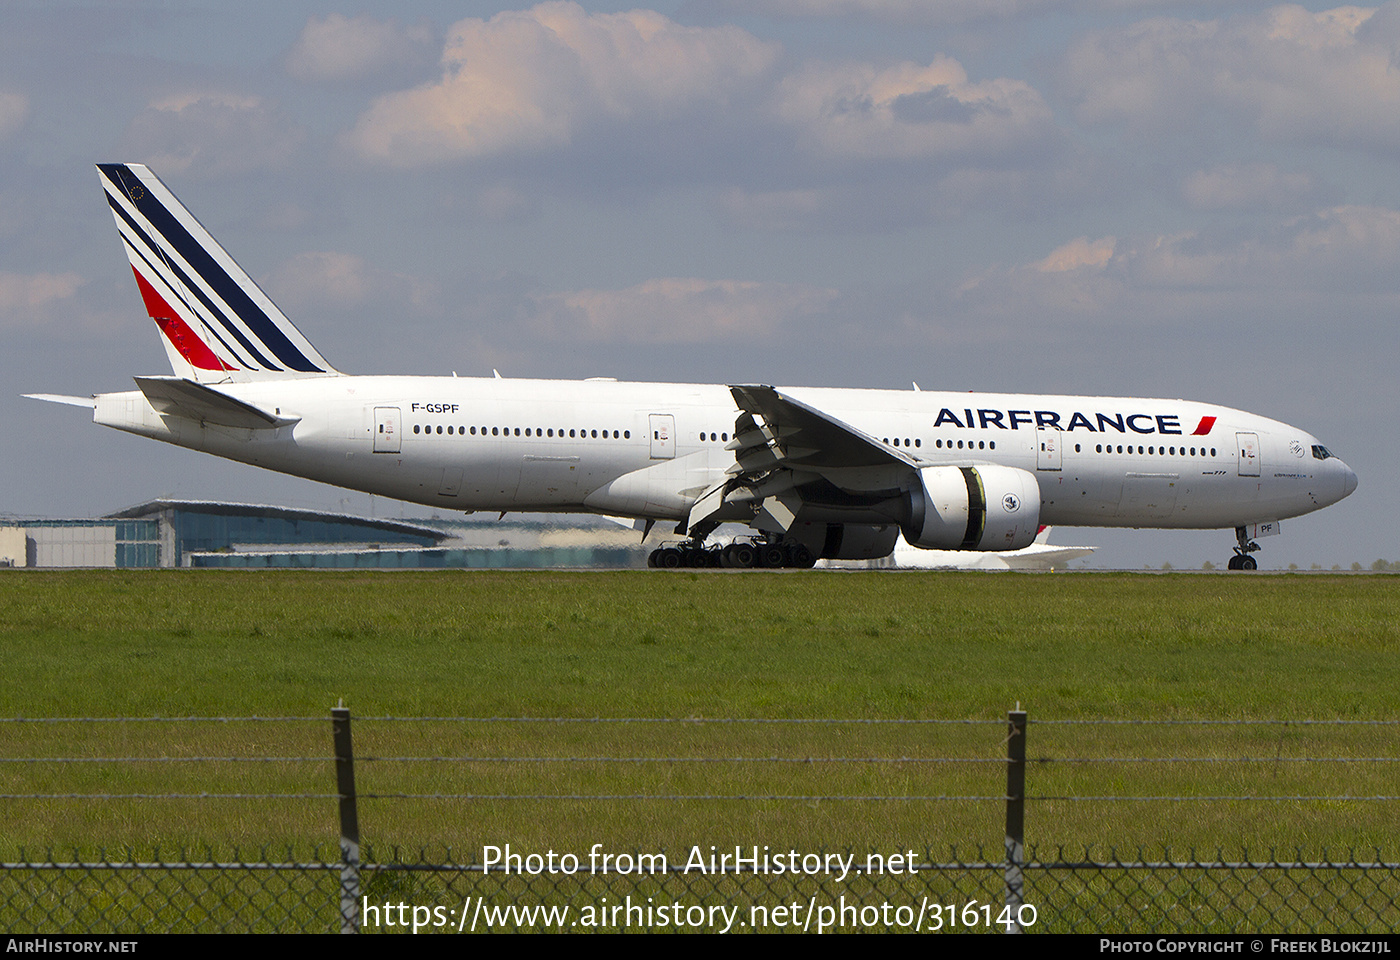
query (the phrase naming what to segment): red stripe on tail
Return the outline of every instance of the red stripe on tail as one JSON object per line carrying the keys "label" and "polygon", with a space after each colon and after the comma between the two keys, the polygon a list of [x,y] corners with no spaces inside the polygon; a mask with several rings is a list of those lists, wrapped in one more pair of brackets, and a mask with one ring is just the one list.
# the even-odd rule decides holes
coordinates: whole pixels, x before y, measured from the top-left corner
{"label": "red stripe on tail", "polygon": [[171,342],[182,357],[194,367],[206,370],[230,370],[235,369],[225,363],[199,338],[133,266],[133,272],[149,315],[160,328],[164,336]]}

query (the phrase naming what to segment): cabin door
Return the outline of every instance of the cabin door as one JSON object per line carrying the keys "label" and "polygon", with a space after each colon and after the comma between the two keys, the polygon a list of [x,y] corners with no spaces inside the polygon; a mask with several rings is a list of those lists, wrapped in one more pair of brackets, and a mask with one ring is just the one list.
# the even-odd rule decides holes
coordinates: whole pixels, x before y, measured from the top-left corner
{"label": "cabin door", "polygon": [[1238,456],[1238,476],[1249,476],[1256,477],[1260,476],[1259,451],[1259,443],[1257,433],[1236,433]]}
{"label": "cabin door", "polygon": [[1041,471],[1060,471],[1062,467],[1060,442],[1061,438],[1060,431],[1055,428],[1038,427],[1037,432],[1037,469]]}
{"label": "cabin door", "polygon": [[673,459],[675,455],[675,433],[674,416],[665,414],[650,414],[649,423],[651,433],[650,450],[650,459]]}
{"label": "cabin door", "polygon": [[375,427],[373,449],[374,453],[400,453],[400,407],[375,407]]}

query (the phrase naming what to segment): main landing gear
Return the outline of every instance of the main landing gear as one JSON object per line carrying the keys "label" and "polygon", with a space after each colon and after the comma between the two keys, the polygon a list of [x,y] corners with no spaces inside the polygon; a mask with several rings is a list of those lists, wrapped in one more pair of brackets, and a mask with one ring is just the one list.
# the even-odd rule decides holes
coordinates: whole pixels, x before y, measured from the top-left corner
{"label": "main landing gear", "polygon": [[653,550],[648,558],[648,567],[672,569],[683,568],[811,568],[818,558],[804,545],[788,540],[764,540],[760,541],[738,540],[724,547],[706,545],[701,541],[692,539]]}
{"label": "main landing gear", "polygon": [[1249,539],[1246,527],[1241,526],[1234,529],[1239,543],[1234,549],[1236,554],[1228,561],[1228,570],[1257,570],[1257,561],[1249,554],[1260,549],[1259,545]]}

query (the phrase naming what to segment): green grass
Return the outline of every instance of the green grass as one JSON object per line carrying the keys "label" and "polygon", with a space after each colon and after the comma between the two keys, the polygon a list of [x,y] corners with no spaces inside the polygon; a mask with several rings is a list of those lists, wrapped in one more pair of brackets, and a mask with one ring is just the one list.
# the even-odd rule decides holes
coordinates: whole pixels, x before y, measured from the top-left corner
{"label": "green grass", "polygon": [[1393,717],[1400,638],[1400,580],[1388,577],[1059,575],[618,573],[289,573],[208,571],[41,573],[14,571],[0,577],[0,639],[8,659],[0,681],[0,713],[13,716],[321,714],[342,697],[358,714],[998,718],[1019,699],[1038,717]]}
{"label": "green grass", "polygon": [[[470,794],[1002,796],[1005,772],[999,763],[909,763],[905,757],[1002,758],[1005,712],[1019,703],[1029,711],[1031,758],[1155,757],[1265,758],[1256,763],[1033,763],[1026,778],[1031,796],[1395,796],[1398,764],[1302,763],[1296,757],[1394,757],[1394,726],[1079,726],[1049,720],[1393,720],[1400,717],[1400,579],[1382,576],[1018,575],[665,572],[587,573],[9,572],[0,575],[0,717],[314,717],[304,722],[0,724],[0,757],[292,757],[288,762],[0,764],[0,793],[334,793],[328,710],[342,699],[353,711],[361,793]],[[487,842],[527,851],[686,851],[691,844],[926,851],[999,858],[1003,831],[1001,801],[384,799],[361,802],[361,832],[369,851],[447,851],[459,862],[476,860]],[[1394,849],[1400,804],[1374,801],[1160,802],[1047,799],[1028,803],[1026,841],[1047,856],[1062,845],[1071,850],[1242,852]],[[311,800],[3,800],[2,856],[167,850],[307,851],[336,843],[335,801]],[[375,760],[371,757],[493,757],[812,758],[812,762],[507,763]],[[384,717],[676,718],[690,722],[656,724],[395,722]],[[721,718],[985,721],[971,724],[731,724]],[[884,757],[880,764],[828,763],[830,757]]]}

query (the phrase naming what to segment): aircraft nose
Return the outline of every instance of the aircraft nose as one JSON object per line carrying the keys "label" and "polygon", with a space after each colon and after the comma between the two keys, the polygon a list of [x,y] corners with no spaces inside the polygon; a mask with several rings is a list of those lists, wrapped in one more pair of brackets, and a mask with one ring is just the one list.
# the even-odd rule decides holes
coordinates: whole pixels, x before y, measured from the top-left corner
{"label": "aircraft nose", "polygon": [[1342,491],[1341,498],[1344,498],[1352,493],[1356,489],[1358,482],[1355,472],[1347,465],[1341,462],[1342,482]]}

